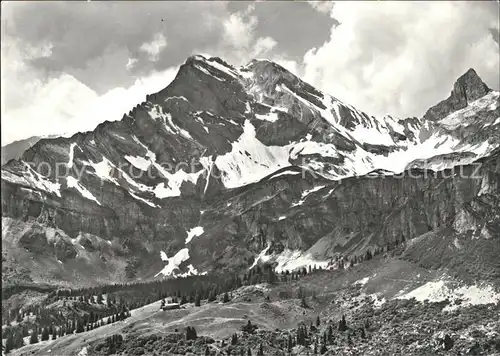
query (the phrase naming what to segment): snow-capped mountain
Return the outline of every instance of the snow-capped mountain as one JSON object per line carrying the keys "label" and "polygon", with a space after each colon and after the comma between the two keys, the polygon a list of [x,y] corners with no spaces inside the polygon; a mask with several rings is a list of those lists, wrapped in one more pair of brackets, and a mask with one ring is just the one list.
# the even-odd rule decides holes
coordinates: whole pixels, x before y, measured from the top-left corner
{"label": "snow-capped mountain", "polygon": [[[102,123],[92,132],[80,133],[71,137],[41,140],[23,154],[21,158],[2,166],[3,245],[7,264],[28,268],[32,279],[74,283],[91,283],[96,280],[111,280],[205,273],[227,269],[245,269],[260,261],[273,260],[281,270],[300,266],[303,261],[327,264],[335,254],[356,253],[403,238],[410,239],[451,229],[458,234],[465,234],[472,225],[476,238],[498,234],[498,203],[498,148],[500,144],[500,120],[499,93],[488,89],[472,69],[457,80],[450,97],[432,108],[421,118],[373,117],[314,88],[275,63],[257,59],[238,69],[218,58],[191,56],[181,67],[174,81],[162,91],[150,95],[119,121]],[[441,171],[461,164],[468,174],[450,180],[446,174],[418,170],[417,176],[407,174],[405,169],[424,168]],[[474,178],[470,162],[484,162]]]}

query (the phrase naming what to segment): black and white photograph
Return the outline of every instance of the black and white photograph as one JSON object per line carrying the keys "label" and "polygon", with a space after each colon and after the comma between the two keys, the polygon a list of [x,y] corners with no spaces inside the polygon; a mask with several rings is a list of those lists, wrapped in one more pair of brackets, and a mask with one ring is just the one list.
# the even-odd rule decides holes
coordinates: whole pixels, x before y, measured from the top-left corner
{"label": "black and white photograph", "polygon": [[1,1],[1,60],[2,356],[460,356],[473,355],[500,356],[500,1],[275,1],[267,0],[245,1],[57,1]]}

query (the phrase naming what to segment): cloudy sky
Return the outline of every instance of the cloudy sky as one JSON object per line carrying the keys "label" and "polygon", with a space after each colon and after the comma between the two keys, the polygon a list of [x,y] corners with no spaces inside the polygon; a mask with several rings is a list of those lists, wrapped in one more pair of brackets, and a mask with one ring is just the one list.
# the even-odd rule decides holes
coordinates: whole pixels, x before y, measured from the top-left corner
{"label": "cloudy sky", "polygon": [[102,121],[120,119],[124,113],[144,99],[146,94],[159,91],[173,79],[179,66],[191,54],[200,53],[218,56],[235,65],[241,65],[253,58],[267,58],[277,62],[322,90],[373,115],[420,116],[428,108],[448,95],[455,79],[472,66],[489,87],[499,89],[499,4],[495,2],[381,2],[269,2],[224,1],[206,2],[41,2],[1,2],[1,76],[2,144],[35,135],[60,134],[92,129]]}

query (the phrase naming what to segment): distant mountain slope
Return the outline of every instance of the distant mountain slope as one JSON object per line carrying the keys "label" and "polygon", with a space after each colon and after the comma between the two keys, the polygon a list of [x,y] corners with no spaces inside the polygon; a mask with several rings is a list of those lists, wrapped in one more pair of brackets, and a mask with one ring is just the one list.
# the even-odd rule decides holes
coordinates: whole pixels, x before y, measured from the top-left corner
{"label": "distant mountain slope", "polygon": [[24,152],[38,142],[42,138],[34,136],[29,138],[13,142],[4,146],[2,146],[1,151],[1,164],[2,166],[10,160],[13,159],[17,159],[21,157]]}
{"label": "distant mountain slope", "polygon": [[[162,91],[150,95],[119,121],[102,123],[94,131],[63,138],[40,140],[19,158],[2,167],[2,215],[5,221],[2,241],[6,266],[27,268],[31,271],[20,278],[66,283],[85,284],[108,280],[146,278],[247,268],[260,260],[275,260],[279,269],[292,268],[302,261],[321,260],[325,264],[335,255],[364,253],[368,248],[380,247],[401,238],[410,239],[450,227],[450,235],[465,233],[463,225],[456,221],[464,216],[480,230],[477,236],[496,236],[498,222],[494,216],[498,192],[497,148],[500,144],[499,93],[488,90],[474,71],[469,71],[455,83],[451,101],[458,105],[438,104],[446,109],[431,109],[432,117],[398,119],[391,116],[375,118],[314,88],[273,62],[257,59],[238,69],[218,58],[191,56],[181,67],[174,81]],[[468,173],[450,180],[445,170],[461,164]],[[482,159],[487,163],[473,176],[474,162]],[[423,170],[404,170],[410,167],[431,168],[442,173]],[[475,204],[482,207],[481,213],[475,213]]]}

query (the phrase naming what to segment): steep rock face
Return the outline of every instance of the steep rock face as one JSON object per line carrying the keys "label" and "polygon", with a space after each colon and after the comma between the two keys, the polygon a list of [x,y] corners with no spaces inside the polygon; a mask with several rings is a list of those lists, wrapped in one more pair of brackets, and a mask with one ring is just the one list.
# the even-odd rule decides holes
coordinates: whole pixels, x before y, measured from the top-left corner
{"label": "steep rock face", "polygon": [[414,169],[427,169],[431,170],[438,171],[455,166],[457,162],[464,163],[469,163],[474,162],[477,156],[475,153],[469,152],[456,152],[458,153],[443,154],[434,156],[428,159],[418,159],[411,162],[407,165],[407,168]]}
{"label": "steep rock face", "polygon": [[[295,187],[304,184],[304,179],[297,175],[287,175],[264,181],[213,207],[211,213],[206,211],[199,224],[205,227],[205,232],[196,242],[206,249],[210,249],[210,243],[215,239],[226,242],[214,247],[216,252],[215,259],[229,260],[232,252],[227,246],[251,247],[262,250],[268,249],[263,256],[272,256],[277,262],[284,249],[296,251],[313,251],[318,262],[327,261],[338,255],[363,255],[366,250],[386,246],[396,241],[409,240],[431,232],[446,229],[447,239],[464,234],[467,240],[495,240],[498,245],[500,222],[496,203],[500,197],[500,155],[497,153],[486,161],[464,166],[458,166],[453,170],[438,172],[422,170],[411,170],[400,176],[385,176],[377,175],[346,179],[340,182],[322,182],[317,190],[305,189],[306,195]],[[211,221],[224,221],[223,226],[216,224],[210,228]],[[200,263],[208,267],[211,263],[200,257]],[[194,249],[192,258],[196,260],[198,256]],[[248,262],[240,258],[242,267]]]}
{"label": "steep rock face", "polygon": [[424,117],[425,119],[435,121],[443,118],[453,112],[464,108],[469,104],[484,96],[491,91],[476,73],[474,69],[470,68],[465,74],[458,78],[449,97],[427,111]]}
{"label": "steep rock face", "polygon": [[[247,268],[263,250],[276,256],[287,251],[321,251],[320,257],[328,259],[337,254],[353,254],[403,238],[408,239],[455,224],[459,215],[466,221],[477,219],[463,203],[472,201],[483,189],[498,190],[497,175],[481,173],[481,178],[459,180],[428,171],[411,170],[401,177],[392,176],[394,172],[402,172],[410,161],[416,167],[440,170],[489,156],[498,145],[500,124],[497,92],[490,92],[463,108],[435,121],[418,118],[397,119],[392,117],[376,118],[319,91],[271,61],[254,61],[238,69],[219,59],[194,56],[187,60],[172,83],[162,91],[152,94],[117,122],[105,122],[91,132],[77,134],[72,137],[39,141],[18,160],[9,162],[2,170],[2,217],[22,223],[26,231],[19,233],[10,222],[3,235],[15,237],[2,242],[6,251],[16,251],[12,263],[25,266],[31,257],[45,256],[29,262],[29,268],[38,269],[50,260],[50,280],[72,282],[66,271],[71,265],[80,282],[86,278],[105,280],[155,277],[166,260],[179,262],[177,272],[200,272]],[[475,79],[458,80],[472,98],[482,92],[468,88]],[[478,223],[485,235],[497,233],[491,224],[485,227]],[[52,229],[60,231],[45,242],[43,233]],[[27,235],[21,244],[17,237]],[[82,267],[94,272],[81,272]]]}

